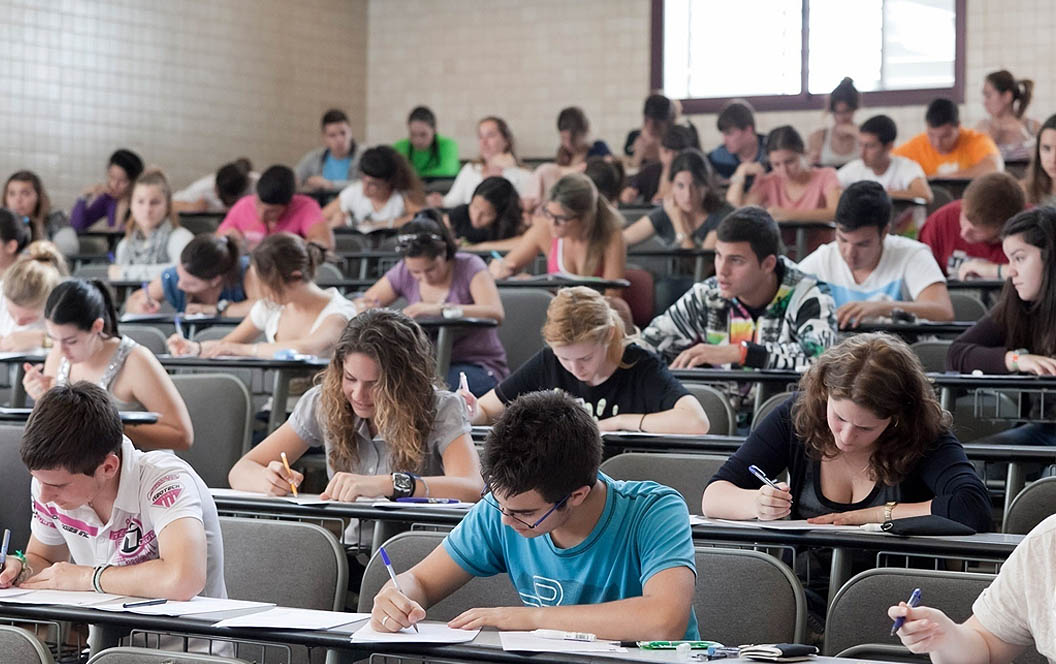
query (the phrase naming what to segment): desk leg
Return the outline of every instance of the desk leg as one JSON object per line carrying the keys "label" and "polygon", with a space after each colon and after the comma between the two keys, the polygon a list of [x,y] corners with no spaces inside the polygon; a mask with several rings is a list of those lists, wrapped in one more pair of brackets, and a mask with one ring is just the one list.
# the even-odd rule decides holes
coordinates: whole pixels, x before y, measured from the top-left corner
{"label": "desk leg", "polygon": [[948,411],[952,414],[954,406],[953,392],[951,387],[943,387],[940,392],[940,405],[943,409]]}
{"label": "desk leg", "polygon": [[23,384],[25,373],[23,362],[17,363],[12,386],[11,405],[12,408],[22,408],[26,406],[27,396]]}
{"label": "desk leg", "polygon": [[838,591],[846,582],[850,576],[851,572],[851,557],[848,550],[843,547],[833,547],[832,554],[828,595],[828,603],[830,604]]}
{"label": "desk leg", "polygon": [[446,378],[450,366],[454,335],[452,328],[442,325],[439,329],[436,344],[436,355],[437,369],[441,378]]}
{"label": "desk leg", "polygon": [[807,242],[806,237],[807,233],[807,229],[801,226],[796,228],[795,236],[796,240],[796,262],[802,261],[806,257],[807,251],[806,252]]}
{"label": "desk leg", "polygon": [[704,276],[704,256],[699,254],[695,257],[694,268],[694,281],[699,282],[703,280]]}
{"label": "desk leg", "polygon": [[409,524],[391,521],[376,520],[374,526],[372,536],[371,553],[372,553],[394,536],[409,529]]}
{"label": "desk leg", "polygon": [[1024,487],[1025,482],[1023,470],[1020,462],[1012,459],[1008,464],[1006,479],[1005,495],[1002,522],[1007,518],[1009,512],[1009,508],[1014,498]]}
{"label": "desk leg", "polygon": [[276,369],[275,374],[272,395],[272,407],[269,415],[268,430],[269,434],[274,431],[285,422],[287,399],[289,391],[289,384],[292,377],[292,372],[288,369]]}

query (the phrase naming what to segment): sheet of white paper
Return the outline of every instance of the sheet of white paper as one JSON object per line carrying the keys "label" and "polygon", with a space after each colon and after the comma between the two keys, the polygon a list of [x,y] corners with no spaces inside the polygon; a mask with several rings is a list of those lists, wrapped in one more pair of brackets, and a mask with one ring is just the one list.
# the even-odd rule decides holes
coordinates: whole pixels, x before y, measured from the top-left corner
{"label": "sheet of white paper", "polygon": [[831,531],[866,532],[860,526],[856,525],[812,524],[804,520],[777,520],[771,521],[714,519],[709,522],[721,525],[748,527],[775,530],[801,531],[824,530]]}
{"label": "sheet of white paper", "polygon": [[[321,504],[330,502],[321,499],[320,494],[301,494],[295,497],[291,494],[284,496],[274,496],[253,492],[232,489],[216,488],[211,488],[210,491],[214,498],[239,498],[272,500],[303,505]],[[371,498],[370,503],[376,499]]]}
{"label": "sheet of white paper", "polygon": [[0,352],[0,359],[8,359],[17,357],[21,357],[32,354],[24,351],[11,351],[7,352]]}
{"label": "sheet of white paper", "polygon": [[627,652],[626,648],[621,647],[619,643],[607,641],[596,641],[590,642],[542,638],[530,632],[522,631],[504,631],[499,633],[503,651],[540,652]]}
{"label": "sheet of white paper", "polygon": [[380,509],[403,509],[412,508],[435,509],[453,509],[468,510],[476,504],[462,501],[454,503],[422,503],[418,502],[378,501],[372,501],[373,506]]}
{"label": "sheet of white paper", "polygon": [[196,597],[188,601],[168,601],[163,604],[125,608],[122,604],[140,601],[145,601],[141,598],[132,598],[119,602],[93,607],[101,610],[133,613],[141,615],[179,616],[257,608],[274,607],[272,603],[253,602],[236,600],[201,597]]}
{"label": "sheet of white paper", "polygon": [[26,594],[31,591],[15,587],[8,588],[0,589],[0,601],[5,601],[5,599],[9,597],[13,597]]}
{"label": "sheet of white paper", "polygon": [[288,629],[329,629],[366,619],[370,617],[370,613],[354,613],[338,612],[282,607],[276,607],[271,609],[247,615],[225,619],[214,625],[220,627],[278,628]]}
{"label": "sheet of white paper", "polygon": [[112,602],[116,600],[131,601],[123,596],[87,591],[32,590],[26,593],[13,596],[0,596],[0,601],[8,603],[43,605],[78,606],[90,606]]}
{"label": "sheet of white paper", "polygon": [[384,633],[373,630],[369,622],[352,635],[352,640],[357,641],[385,642],[420,643],[465,643],[475,639],[480,630],[459,630],[450,628],[445,623],[429,622],[418,623],[420,633],[415,632],[413,628],[408,628],[396,633]]}

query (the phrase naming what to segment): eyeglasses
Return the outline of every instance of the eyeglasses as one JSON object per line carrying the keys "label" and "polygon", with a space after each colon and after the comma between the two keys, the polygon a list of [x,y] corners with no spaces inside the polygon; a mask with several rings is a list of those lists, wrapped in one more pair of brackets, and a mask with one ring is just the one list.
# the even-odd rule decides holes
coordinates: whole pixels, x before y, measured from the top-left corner
{"label": "eyeglasses", "polygon": [[557,225],[566,225],[577,219],[578,217],[574,215],[569,216],[553,214],[547,207],[543,206],[542,209],[542,214],[548,219]]}
{"label": "eyeglasses", "polygon": [[490,487],[485,487],[481,492],[481,500],[498,511],[503,515],[521,524],[530,529],[534,529],[538,526],[555,511],[563,506],[570,498],[571,494],[567,495],[556,503],[550,508],[539,518],[532,523],[527,522],[512,514],[497,503],[492,495],[490,501],[487,495],[491,493]]}
{"label": "eyeglasses", "polygon": [[433,233],[415,233],[410,234],[401,234],[396,236],[396,249],[400,252],[404,252],[410,249],[413,245],[444,244],[444,239],[441,235]]}

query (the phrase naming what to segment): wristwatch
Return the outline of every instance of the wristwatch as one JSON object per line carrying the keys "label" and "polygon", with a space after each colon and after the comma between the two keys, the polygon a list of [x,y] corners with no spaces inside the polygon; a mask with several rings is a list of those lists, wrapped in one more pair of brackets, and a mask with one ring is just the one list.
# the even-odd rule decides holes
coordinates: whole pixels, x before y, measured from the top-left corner
{"label": "wristwatch", "polygon": [[393,472],[392,477],[394,494],[390,498],[394,500],[400,498],[408,497],[414,495],[416,484],[415,478],[412,474],[404,472]]}
{"label": "wristwatch", "polygon": [[885,503],[883,510],[884,522],[891,521],[893,517],[893,511],[894,507],[899,503],[893,501]]}
{"label": "wristwatch", "polygon": [[216,306],[217,314],[223,314],[224,312],[229,306],[231,304],[229,300],[224,299],[220,299]]}

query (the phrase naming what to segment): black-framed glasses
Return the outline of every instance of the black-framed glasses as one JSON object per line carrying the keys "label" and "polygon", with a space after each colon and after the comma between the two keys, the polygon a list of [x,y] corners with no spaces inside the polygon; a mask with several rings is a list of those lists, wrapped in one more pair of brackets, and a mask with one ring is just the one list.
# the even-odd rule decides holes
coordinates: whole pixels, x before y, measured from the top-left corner
{"label": "black-framed glasses", "polygon": [[557,225],[560,226],[568,224],[577,219],[578,217],[574,215],[569,216],[553,214],[545,205],[542,208],[542,214],[548,219]]}
{"label": "black-framed glasses", "polygon": [[490,487],[485,487],[481,492],[481,500],[498,511],[503,515],[521,524],[530,529],[534,529],[538,526],[555,511],[563,506],[570,498],[571,494],[567,495],[552,506],[540,517],[532,523],[527,522],[512,514],[497,503],[492,495],[489,501],[489,495],[491,491]]}

